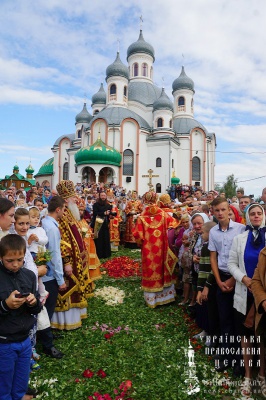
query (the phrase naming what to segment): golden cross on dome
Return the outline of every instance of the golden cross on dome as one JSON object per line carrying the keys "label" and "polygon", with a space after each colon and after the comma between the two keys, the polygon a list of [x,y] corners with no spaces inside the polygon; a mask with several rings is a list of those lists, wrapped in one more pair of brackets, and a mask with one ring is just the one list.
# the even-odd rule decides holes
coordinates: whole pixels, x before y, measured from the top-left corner
{"label": "golden cross on dome", "polygon": [[142,175],[142,177],[147,177],[149,178],[149,182],[147,184],[149,187],[149,191],[153,191],[154,189],[152,182],[152,178],[157,177],[159,177],[159,175],[153,175],[153,171],[154,170],[150,169],[146,172],[148,172],[148,175]]}

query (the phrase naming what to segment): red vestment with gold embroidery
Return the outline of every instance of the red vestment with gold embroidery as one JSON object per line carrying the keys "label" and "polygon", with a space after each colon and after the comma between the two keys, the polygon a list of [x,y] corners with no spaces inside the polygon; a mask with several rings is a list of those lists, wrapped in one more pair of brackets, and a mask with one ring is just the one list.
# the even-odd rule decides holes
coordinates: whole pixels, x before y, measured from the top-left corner
{"label": "red vestment with gold embroidery", "polygon": [[167,231],[169,226],[175,222],[174,218],[155,205],[148,205],[138,218],[133,233],[137,243],[141,246],[142,258],[142,289],[147,292],[157,292],[161,291],[166,287],[170,286],[176,281],[173,277],[173,273],[177,258],[168,245]]}

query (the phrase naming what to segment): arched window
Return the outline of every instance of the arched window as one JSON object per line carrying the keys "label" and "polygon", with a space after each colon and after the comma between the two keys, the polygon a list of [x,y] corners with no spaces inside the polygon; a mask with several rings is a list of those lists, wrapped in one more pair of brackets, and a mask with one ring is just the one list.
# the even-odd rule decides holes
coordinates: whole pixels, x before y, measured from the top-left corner
{"label": "arched window", "polygon": [[124,86],[124,97],[127,97],[127,86]]}
{"label": "arched window", "polygon": [[147,75],[148,77],[148,67],[147,63],[143,63],[142,66],[142,75],[146,77]]}
{"label": "arched window", "polygon": [[178,106],[184,106],[185,104],[185,98],[182,96],[181,95],[178,99]]}
{"label": "arched window", "polygon": [[132,176],[134,175],[133,170],[134,172],[134,154],[132,150],[128,149],[125,149],[123,153],[123,175]]}
{"label": "arched window", "polygon": [[200,161],[199,157],[194,156],[192,160],[192,180],[199,181],[201,180],[200,162]]}
{"label": "arched window", "polygon": [[65,162],[63,166],[63,180],[68,180],[69,178],[69,163],[67,162]]}
{"label": "arched window", "polygon": [[153,67],[151,67],[150,70],[150,78],[153,79]]}
{"label": "arched window", "polygon": [[157,126],[158,128],[163,127],[163,119],[162,118],[158,118],[157,122]]}
{"label": "arched window", "polygon": [[113,83],[110,87],[110,95],[112,95],[116,94],[116,85],[114,84]]}
{"label": "arched window", "polygon": [[117,89],[115,84],[111,84],[110,89],[110,100],[116,100],[116,95]]}
{"label": "arched window", "polygon": [[194,101],[192,98],[191,103],[191,112],[195,111],[194,110]]}
{"label": "arched window", "polygon": [[133,73],[134,77],[139,75],[139,68],[138,63],[135,63],[133,66]]}
{"label": "arched window", "polygon": [[77,137],[80,138],[81,138],[82,129],[81,128],[78,132],[78,133]]}
{"label": "arched window", "polygon": [[97,108],[94,112],[94,116],[95,115],[99,113],[99,110]]}
{"label": "arched window", "polygon": [[169,122],[169,127],[172,128],[172,118]]}
{"label": "arched window", "polygon": [[158,183],[156,185],[156,193],[161,193],[161,185],[162,184]]}
{"label": "arched window", "polygon": [[162,161],[160,157],[159,157],[157,158],[156,159],[156,167],[161,167],[162,165]]}

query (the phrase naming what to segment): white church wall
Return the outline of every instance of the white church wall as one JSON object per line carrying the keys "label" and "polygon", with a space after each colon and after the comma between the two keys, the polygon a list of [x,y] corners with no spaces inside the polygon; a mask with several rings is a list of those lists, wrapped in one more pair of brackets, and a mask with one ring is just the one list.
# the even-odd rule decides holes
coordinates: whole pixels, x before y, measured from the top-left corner
{"label": "white church wall", "polygon": [[[125,121],[122,125],[121,129],[122,141],[122,149],[121,147],[122,157],[121,166],[122,170],[121,175],[122,173],[122,181],[121,185],[127,189],[128,190],[136,189],[136,185],[137,165],[137,146],[138,126],[136,123],[129,121]],[[133,176],[127,175],[123,175],[123,153],[127,148],[133,152],[134,162],[134,167]],[[131,182],[126,182],[126,177],[131,177]]]}

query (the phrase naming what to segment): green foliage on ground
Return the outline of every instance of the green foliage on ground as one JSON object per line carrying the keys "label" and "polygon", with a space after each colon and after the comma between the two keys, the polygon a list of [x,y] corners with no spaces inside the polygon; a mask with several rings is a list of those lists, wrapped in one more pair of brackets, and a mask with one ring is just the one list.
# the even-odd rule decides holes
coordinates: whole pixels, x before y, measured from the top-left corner
{"label": "green foliage on ground", "polygon": [[[172,304],[151,309],[146,306],[144,302],[140,278],[112,279],[105,275],[101,280],[97,281],[97,288],[112,286],[125,291],[125,298],[123,303],[115,306],[107,306],[103,300],[95,296],[89,300],[88,317],[83,323],[82,328],[68,332],[63,332],[63,337],[56,341],[56,346],[66,354],[62,360],[56,360],[43,355],[40,361],[41,369],[31,374],[31,385],[35,386],[40,390],[39,399],[85,400],[96,392],[103,394],[109,394],[112,399],[119,398],[114,392],[118,389],[121,383],[128,380],[132,382],[132,390],[129,396],[122,398],[145,400],[220,399],[224,391],[223,387],[208,387],[205,382],[214,377],[213,363],[209,361],[201,344],[196,344],[195,358],[196,368],[196,374],[199,381],[200,391],[196,394],[188,395],[188,385],[185,381],[187,377],[188,361],[186,354],[188,347],[188,339],[194,334],[197,329],[183,307],[179,307],[176,302]],[[95,373],[92,378],[83,378],[82,374],[87,368]],[[139,253],[127,250],[128,254],[119,251],[119,256],[133,254],[133,258],[139,258]],[[96,374],[101,368],[106,374],[106,378],[101,378]],[[108,337],[111,328],[121,330]],[[100,329],[102,324],[107,327],[105,332]]]}

